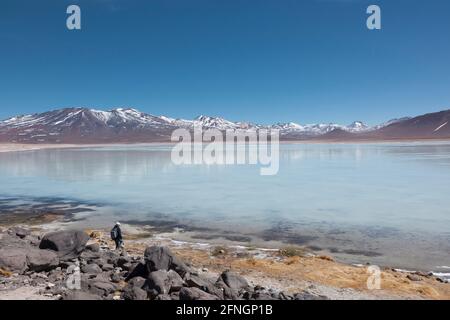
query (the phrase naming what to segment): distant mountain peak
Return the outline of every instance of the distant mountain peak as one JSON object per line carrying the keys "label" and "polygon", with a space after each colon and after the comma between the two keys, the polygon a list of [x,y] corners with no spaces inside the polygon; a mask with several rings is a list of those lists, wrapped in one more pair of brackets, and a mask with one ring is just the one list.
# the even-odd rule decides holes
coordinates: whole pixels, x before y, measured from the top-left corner
{"label": "distant mountain peak", "polygon": [[295,122],[278,123],[273,125],[263,126],[254,124],[250,122],[235,122],[219,117],[200,115],[193,120],[176,119],[164,116],[156,116],[142,112],[132,107],[117,107],[107,111],[82,107],[69,107],[40,113],[15,116],[0,122],[0,141],[28,143],[64,143],[133,142],[168,141],[172,132],[177,128],[185,128],[192,130],[196,125],[206,129],[231,130],[246,130],[275,129],[279,130],[282,139],[308,139],[312,138],[353,139],[358,137],[369,139],[388,137],[398,138],[405,137],[428,137],[433,138],[449,136],[450,110],[438,112],[412,118],[407,117],[395,119],[371,128],[361,121],[355,121],[346,126],[333,123],[323,123],[302,125]]}

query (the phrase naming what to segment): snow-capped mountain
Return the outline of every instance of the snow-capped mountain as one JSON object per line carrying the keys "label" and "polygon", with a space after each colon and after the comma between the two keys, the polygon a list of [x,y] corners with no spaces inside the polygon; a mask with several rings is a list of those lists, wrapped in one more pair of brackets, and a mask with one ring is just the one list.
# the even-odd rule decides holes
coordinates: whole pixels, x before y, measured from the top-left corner
{"label": "snow-capped mountain", "polygon": [[132,108],[119,108],[108,111],[103,111],[85,108],[66,108],[37,114],[17,116],[0,122],[0,140],[14,142],[59,142],[76,143],[80,142],[143,141],[150,141],[165,140],[176,127],[165,119],[140,112]]}
{"label": "snow-capped mountain", "polygon": [[[132,108],[118,108],[107,111],[85,108],[66,108],[47,112],[13,117],[0,122],[0,142],[43,143],[92,143],[169,141],[173,131],[178,128],[186,128],[191,130],[195,127],[202,127],[203,129],[236,130],[278,129],[282,139],[320,139],[329,137],[347,139],[379,137],[381,132],[385,135],[400,135],[395,128],[405,129],[407,123],[412,131],[403,133],[409,136],[420,129],[417,125],[439,128],[431,134],[442,136],[448,128],[446,120],[450,112],[445,111],[414,118],[404,118],[392,120],[374,127],[369,127],[360,121],[356,121],[346,126],[332,123],[328,124],[311,124],[303,125],[292,122],[269,125],[259,125],[248,122],[234,122],[218,117],[213,117],[202,115],[192,120],[176,119],[165,116],[156,116],[144,113]],[[428,128],[423,133],[430,134]],[[425,116],[426,122],[420,118]]]}
{"label": "snow-capped mountain", "polygon": [[412,119],[410,118],[412,117],[401,117],[403,118],[396,119],[392,119],[388,121],[381,124],[377,125],[372,128],[375,130],[380,129],[391,125],[397,123]]}
{"label": "snow-capped mountain", "polygon": [[347,126],[332,123],[328,124],[313,124],[303,125],[291,122],[289,123],[279,123],[270,127],[274,129],[279,129],[282,135],[293,134],[303,134],[309,136],[313,136],[322,135],[335,130],[338,129],[348,132],[362,132],[371,130],[372,128],[359,121],[356,121],[351,124]]}
{"label": "snow-capped mountain", "polygon": [[17,116],[6,120],[0,123],[0,125],[5,125],[11,128],[23,128],[37,126],[47,126],[55,128],[68,127],[78,124],[84,126],[95,125],[99,125],[103,124],[109,126],[145,126],[150,124],[155,125],[166,125],[167,123],[164,119],[143,113],[131,108],[119,108],[109,111],[105,111],[83,108],[66,108],[37,114]]}

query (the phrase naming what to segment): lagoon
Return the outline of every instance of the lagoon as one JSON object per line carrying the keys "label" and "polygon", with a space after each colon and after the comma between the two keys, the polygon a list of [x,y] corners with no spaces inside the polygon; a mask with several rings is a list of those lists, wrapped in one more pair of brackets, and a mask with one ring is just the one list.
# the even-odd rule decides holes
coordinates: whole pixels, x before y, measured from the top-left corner
{"label": "lagoon", "polygon": [[346,262],[355,263],[370,263],[409,269],[433,270],[439,272],[449,272],[445,267],[450,265],[450,142],[404,142],[398,143],[342,144],[281,144],[280,149],[280,161],[278,175],[261,177],[258,165],[175,165],[171,160],[172,145],[139,145],[87,147],[0,153],[0,208],[26,202],[33,202],[51,206],[53,199],[86,203],[93,211],[79,212],[80,225],[108,227],[116,220],[163,225],[181,226],[186,232],[175,232],[173,237],[203,242],[236,242],[244,245],[272,247],[291,245],[308,246],[314,250],[331,254]]}

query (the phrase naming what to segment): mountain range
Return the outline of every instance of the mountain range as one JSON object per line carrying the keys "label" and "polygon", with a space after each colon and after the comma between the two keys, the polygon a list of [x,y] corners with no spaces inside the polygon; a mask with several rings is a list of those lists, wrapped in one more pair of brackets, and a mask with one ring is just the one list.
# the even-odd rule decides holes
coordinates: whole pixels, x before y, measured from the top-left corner
{"label": "mountain range", "polygon": [[193,129],[195,125],[206,129],[255,131],[261,129],[280,129],[280,140],[355,141],[367,140],[438,139],[450,139],[450,110],[426,114],[419,116],[391,120],[376,126],[369,126],[360,121],[356,121],[348,125],[330,124],[313,124],[303,125],[292,122],[269,125],[260,125],[248,122],[234,122],[218,117],[200,116],[192,120],[176,119],[163,116],[156,116],[144,113],[132,108],[118,108],[106,111],[85,108],[66,108],[46,112],[16,116],[0,122],[0,142],[17,143],[127,143],[150,142],[168,142],[174,129],[181,128]]}

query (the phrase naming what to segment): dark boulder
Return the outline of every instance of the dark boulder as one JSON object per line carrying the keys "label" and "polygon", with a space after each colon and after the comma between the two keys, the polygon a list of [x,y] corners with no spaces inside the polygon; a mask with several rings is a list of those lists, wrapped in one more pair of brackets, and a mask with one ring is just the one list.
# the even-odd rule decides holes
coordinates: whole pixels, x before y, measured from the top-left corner
{"label": "dark boulder", "polygon": [[103,271],[102,270],[97,264],[88,264],[84,266],[81,269],[82,272],[88,274],[99,274]]}
{"label": "dark boulder", "polygon": [[136,287],[143,288],[145,283],[146,283],[146,279],[138,276],[139,277],[134,277],[134,278],[128,281],[128,284]]}
{"label": "dark boulder", "polygon": [[133,278],[136,277],[140,277],[147,278],[149,273],[147,268],[145,264],[139,262],[129,274],[126,279],[126,281],[128,281]]}
{"label": "dark boulder", "polygon": [[117,287],[113,284],[108,282],[102,282],[98,281],[100,282],[93,282],[89,284],[89,292],[95,295],[103,296],[105,297],[114,292],[115,292],[116,288]]}
{"label": "dark boulder", "polygon": [[230,271],[224,271],[220,276],[218,280],[219,283],[222,282],[231,289],[234,290],[238,291],[243,290],[249,290],[249,285],[245,278]]}
{"label": "dark boulder", "polygon": [[42,239],[39,247],[42,249],[48,249],[56,251],[58,255],[61,259],[70,259],[78,257],[85,248],[86,244],[89,239],[89,237],[85,232],[81,231],[69,230],[71,231],[59,231],[46,234]]}
{"label": "dark boulder", "polygon": [[160,294],[168,294],[170,290],[170,282],[168,276],[168,272],[164,270],[157,270],[159,271],[154,271],[150,273],[147,280],[144,285],[144,288],[148,293],[151,298],[153,298]]}
{"label": "dark boulder", "polygon": [[100,250],[100,245],[97,243],[94,243],[90,244],[86,246],[86,250],[88,250],[94,252],[99,252]]}
{"label": "dark boulder", "polygon": [[169,270],[167,274],[169,285],[170,283],[170,292],[173,292],[178,291],[183,287],[185,283],[184,281],[178,273],[173,270]]}
{"label": "dark boulder", "polygon": [[23,249],[5,248],[0,250],[0,268],[7,271],[20,273],[24,272],[27,268],[27,258],[26,253]]}
{"label": "dark boulder", "polygon": [[30,248],[26,251],[27,261],[28,267],[30,271],[40,272],[43,271],[49,271],[59,266],[59,258],[57,254],[53,251]]}
{"label": "dark boulder", "polygon": [[149,294],[150,298],[154,298],[159,295],[166,295],[172,292],[178,291],[184,286],[184,282],[180,275],[173,270],[166,271],[164,270],[159,270],[150,273],[143,287]]}
{"label": "dark boulder", "polygon": [[146,291],[136,286],[131,285],[127,285],[124,289],[122,293],[122,298],[125,300],[146,300],[148,299]]}
{"label": "dark boulder", "polygon": [[102,266],[101,264],[101,269],[104,271],[112,271],[114,268],[115,267],[111,264],[103,264]]}
{"label": "dark boulder", "polygon": [[120,256],[117,260],[116,262],[116,266],[124,268],[123,267],[124,265],[129,263],[131,262],[131,258],[127,256]]}
{"label": "dark boulder", "polygon": [[182,277],[188,272],[187,266],[172,253],[169,248],[165,247],[157,246],[147,247],[144,254],[145,263],[149,272],[161,270],[169,270],[171,269],[175,271]]}
{"label": "dark boulder", "polygon": [[185,281],[188,287],[193,287],[198,288],[208,293],[216,296],[222,299],[224,298],[222,289],[214,284],[211,280],[202,277],[198,275],[190,274],[185,277]]}

